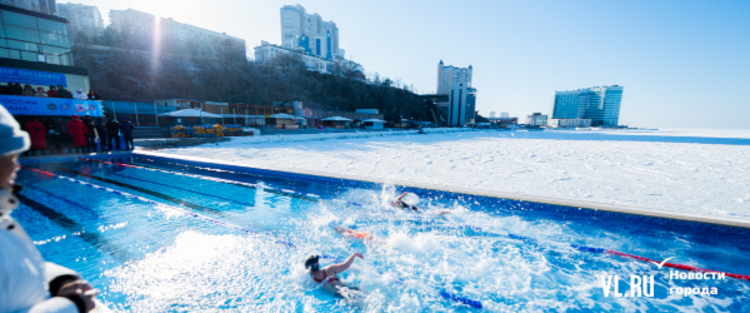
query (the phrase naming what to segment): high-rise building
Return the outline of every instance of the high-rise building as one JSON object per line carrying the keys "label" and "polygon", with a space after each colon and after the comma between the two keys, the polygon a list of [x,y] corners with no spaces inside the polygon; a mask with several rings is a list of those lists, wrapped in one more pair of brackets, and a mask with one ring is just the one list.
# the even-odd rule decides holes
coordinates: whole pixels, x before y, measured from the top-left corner
{"label": "high-rise building", "polygon": [[552,107],[551,111],[552,115],[551,119],[591,119],[591,126],[618,126],[620,108],[623,92],[623,86],[614,85],[612,86],[599,86],[569,91],[555,91],[553,94]]}
{"label": "high-rise building", "polygon": [[308,14],[301,5],[285,5],[280,9],[281,17],[281,28],[282,42],[281,46],[287,48],[295,50],[303,50],[307,54],[322,57],[326,59],[343,58],[343,48],[340,52],[339,45],[339,32],[336,24],[332,21],[325,22],[319,14]]}
{"label": "high-rise building", "polygon": [[75,42],[78,35],[82,34],[91,39],[95,38],[103,33],[104,29],[103,20],[99,10],[96,6],[89,6],[81,4],[65,3],[59,3],[57,9],[58,16],[68,19],[69,23],[71,41]]}
{"label": "high-rise building", "polygon": [[490,114],[490,118],[495,118],[496,116],[495,117],[496,112],[495,111],[491,111]]}
{"label": "high-rise building", "polygon": [[11,6],[44,14],[52,15],[56,15],[56,0],[0,0],[0,4]]}
{"label": "high-rise building", "polygon": [[119,33],[121,40],[127,40],[130,47],[142,50],[153,51],[157,42],[160,49],[165,49],[170,53],[210,58],[222,57],[228,54],[237,58],[246,58],[246,49],[245,40],[234,37],[228,35],[177,22],[169,18],[158,18],[153,15],[131,9],[125,10],[110,10],[110,23]]}
{"label": "high-rise building", "polygon": [[454,82],[450,84],[449,97],[448,117],[447,120],[449,126],[462,126],[468,124],[475,124],[476,89],[471,87],[465,82]]}
{"label": "high-rise building", "polygon": [[509,118],[509,114],[508,112],[504,112],[504,111],[500,113],[500,118]]}
{"label": "high-rise building", "polygon": [[456,82],[466,83],[467,88],[471,86],[473,69],[471,65],[467,68],[460,68],[448,65],[444,65],[443,61],[441,60],[438,65],[437,80],[437,94],[447,94],[451,89],[451,83]]}

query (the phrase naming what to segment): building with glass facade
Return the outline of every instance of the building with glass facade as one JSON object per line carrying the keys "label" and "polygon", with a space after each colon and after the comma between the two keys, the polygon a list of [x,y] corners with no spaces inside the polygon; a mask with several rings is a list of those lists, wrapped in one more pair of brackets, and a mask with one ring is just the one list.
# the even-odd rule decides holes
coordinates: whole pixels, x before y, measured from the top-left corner
{"label": "building with glass facade", "polygon": [[7,58],[11,59],[60,65],[72,66],[71,45],[68,32],[68,23],[66,19],[10,6],[0,5],[0,23],[2,27],[0,31],[0,58]]}
{"label": "building with glass facade", "polygon": [[48,91],[50,85],[61,85],[69,90],[74,91],[79,88],[88,93],[90,87],[87,68],[74,67],[72,53],[68,21],[63,18],[30,10],[23,9],[17,6],[0,5],[0,84],[13,83],[32,86],[35,91],[38,86]]}
{"label": "building with glass facade", "polygon": [[527,124],[531,126],[546,126],[547,124],[548,117],[547,115],[537,112],[527,116]]}
{"label": "building with glass facade", "polygon": [[477,91],[475,88],[471,88],[466,82],[453,82],[449,92],[447,124],[450,126],[462,126],[475,123],[475,117],[476,97]]}
{"label": "building with glass facade", "polygon": [[623,92],[623,86],[614,85],[612,86],[599,86],[569,91],[555,91],[553,94],[552,107],[551,111],[552,115],[551,119],[591,119],[591,126],[605,126],[614,127],[618,125],[619,119],[619,115]]}
{"label": "building with glass facade", "polygon": [[282,47],[295,50],[303,50],[305,53],[331,60],[335,58],[344,58],[343,49],[339,50],[339,32],[336,24],[332,21],[324,21],[320,15],[316,14],[308,14],[301,5],[285,5],[280,9],[281,19],[281,23]]}
{"label": "building with glass facade", "polygon": [[56,15],[56,0],[0,0],[0,5],[6,5],[40,13],[52,15]]}

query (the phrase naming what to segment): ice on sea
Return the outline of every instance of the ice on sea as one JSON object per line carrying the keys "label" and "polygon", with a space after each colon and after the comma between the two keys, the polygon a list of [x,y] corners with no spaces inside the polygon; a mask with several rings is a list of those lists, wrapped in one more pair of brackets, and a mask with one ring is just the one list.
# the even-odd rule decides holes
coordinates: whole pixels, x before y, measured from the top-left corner
{"label": "ice on sea", "polygon": [[223,144],[164,150],[158,152],[200,157],[280,170],[302,170],[497,191],[675,211],[750,218],[750,130],[687,130],[546,131],[517,132],[488,130],[458,133],[378,137],[247,144],[242,137]]}

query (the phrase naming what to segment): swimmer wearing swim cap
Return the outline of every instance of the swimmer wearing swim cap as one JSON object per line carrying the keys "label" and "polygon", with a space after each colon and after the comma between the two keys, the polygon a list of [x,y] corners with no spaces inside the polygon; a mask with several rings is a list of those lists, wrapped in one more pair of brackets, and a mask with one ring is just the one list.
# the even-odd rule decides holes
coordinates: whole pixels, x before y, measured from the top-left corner
{"label": "swimmer wearing swim cap", "polygon": [[322,269],[320,269],[320,256],[316,255],[312,255],[307,258],[304,264],[309,271],[312,279],[316,282],[324,286],[328,286],[334,289],[334,294],[338,297],[345,297],[350,294],[350,290],[360,290],[356,287],[349,287],[340,282],[337,274],[344,272],[353,264],[356,257],[363,259],[363,255],[357,252],[350,255],[344,262],[337,264],[329,265]]}
{"label": "swimmer wearing swim cap", "polygon": [[[391,206],[399,208],[407,209],[411,211],[418,212],[422,211],[415,205],[404,202],[403,199],[405,197],[410,193],[406,192],[403,192],[402,194],[397,197],[392,201]],[[437,215],[440,215],[452,213],[451,212],[447,210],[442,210],[437,213]]]}

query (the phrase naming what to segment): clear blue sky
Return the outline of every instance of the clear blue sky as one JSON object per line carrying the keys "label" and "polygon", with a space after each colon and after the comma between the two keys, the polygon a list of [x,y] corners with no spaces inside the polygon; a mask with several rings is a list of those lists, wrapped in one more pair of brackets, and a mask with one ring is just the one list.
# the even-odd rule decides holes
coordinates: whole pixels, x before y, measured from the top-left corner
{"label": "clear blue sky", "polygon": [[340,47],[369,73],[376,72],[412,85],[422,94],[435,91],[437,64],[441,59],[447,64],[462,67],[474,65],[473,86],[478,89],[477,108],[481,114],[488,115],[490,111],[506,111],[520,117],[536,112],[550,113],[551,92],[592,86],[617,84],[625,87],[620,122],[631,126],[683,128],[750,128],[750,0],[722,1],[464,1],[328,1],[290,2],[286,1],[200,0],[78,0],[77,3],[98,6],[107,23],[109,10],[131,8],[246,39],[249,52],[263,40],[280,44],[280,6],[300,4],[310,13],[318,13],[326,20],[333,20],[340,30]]}

